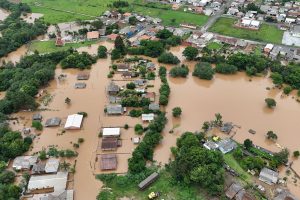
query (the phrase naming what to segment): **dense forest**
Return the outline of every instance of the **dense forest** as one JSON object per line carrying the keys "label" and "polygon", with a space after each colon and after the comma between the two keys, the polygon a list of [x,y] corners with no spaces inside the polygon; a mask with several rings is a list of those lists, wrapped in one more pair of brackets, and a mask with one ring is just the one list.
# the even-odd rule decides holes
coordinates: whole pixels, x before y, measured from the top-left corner
{"label": "dense forest", "polygon": [[0,29],[2,36],[0,39],[0,57],[6,56],[9,53],[15,50],[40,35],[46,33],[47,27],[42,20],[36,20],[34,24],[30,24],[23,21],[20,17],[22,14],[31,13],[30,7],[26,4],[21,3],[17,4],[10,3],[6,0],[0,0],[0,7],[11,12],[11,13],[0,25]]}

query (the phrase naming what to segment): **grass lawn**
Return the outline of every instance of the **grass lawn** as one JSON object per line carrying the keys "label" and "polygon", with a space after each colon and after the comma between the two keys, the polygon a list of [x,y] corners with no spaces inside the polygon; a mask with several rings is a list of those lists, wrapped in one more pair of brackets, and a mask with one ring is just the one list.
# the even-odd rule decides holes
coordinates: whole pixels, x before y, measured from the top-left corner
{"label": "grass lawn", "polygon": [[76,43],[68,43],[66,44],[62,47],[56,47],[55,45],[55,41],[53,40],[49,40],[51,41],[33,41],[30,45],[29,49],[30,51],[34,51],[36,50],[40,53],[48,53],[57,51],[61,51],[66,50],[72,47],[73,48],[77,48],[91,45],[96,43],[99,41],[88,41]]}
{"label": "grass lawn", "polygon": [[195,187],[182,186],[177,184],[171,183],[171,176],[167,171],[162,171],[158,180],[156,181],[145,190],[141,191],[138,189],[137,184],[130,181],[125,181],[123,178],[125,177],[117,177],[110,181],[104,186],[112,189],[108,192],[104,192],[106,193],[105,198],[103,193],[102,198],[112,200],[122,197],[129,197],[138,200],[143,200],[148,199],[147,197],[148,193],[160,191],[161,195],[159,199],[171,200],[176,199],[201,200],[206,199],[200,194],[200,190]]}
{"label": "grass lawn", "polygon": [[85,14],[94,16],[98,16],[108,9],[107,6],[116,0],[22,0],[22,2],[29,4],[32,9],[32,12],[36,13],[40,13],[44,14],[45,21],[53,24],[56,23],[74,21],[77,19],[81,19],[85,20],[89,19],[93,19],[93,17],[84,16],[80,15],[72,14],[64,12],[56,11],[49,9],[36,6],[35,1],[43,6],[45,6],[62,10],[66,10]]}
{"label": "grass lawn", "polygon": [[208,49],[212,50],[216,50],[221,49],[223,45],[219,43],[215,42],[210,42],[207,46]]}
{"label": "grass lawn", "polygon": [[232,154],[233,153],[227,153],[229,154],[225,154],[224,157],[225,163],[233,169],[238,173],[240,174],[240,178],[245,181],[249,183],[251,180],[251,175],[249,174],[245,171],[241,167],[235,159]]}
{"label": "grass lawn", "polygon": [[283,31],[274,26],[266,24],[262,24],[259,30],[252,30],[237,28],[233,27],[233,25],[236,20],[237,19],[227,18],[223,18],[225,17],[218,19],[216,23],[210,28],[210,31],[218,33],[223,35],[232,36],[234,37],[246,39],[272,43],[281,44],[282,39],[283,35]]}
{"label": "grass lawn", "polygon": [[136,5],[134,5],[130,7],[131,11],[132,11],[146,15],[150,15],[149,16],[161,18],[163,20],[163,24],[167,26],[179,26],[180,23],[188,23],[200,26],[204,25],[207,21],[209,17],[204,15],[195,14],[181,11],[168,10],[156,8],[151,8],[138,5],[134,4]]}

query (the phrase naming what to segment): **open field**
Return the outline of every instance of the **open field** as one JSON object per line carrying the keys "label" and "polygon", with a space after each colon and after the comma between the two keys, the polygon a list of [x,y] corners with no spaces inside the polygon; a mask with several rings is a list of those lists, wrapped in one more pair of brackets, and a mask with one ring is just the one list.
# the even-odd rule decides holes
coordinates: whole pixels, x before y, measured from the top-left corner
{"label": "open field", "polygon": [[147,195],[152,192],[160,192],[161,194],[160,199],[170,200],[173,199],[178,199],[201,200],[205,200],[204,196],[200,193],[198,188],[191,186],[180,185],[175,182],[172,178],[170,173],[165,170],[161,171],[159,179],[151,185],[146,190],[142,191],[139,190],[136,183],[135,183],[126,176],[121,176],[115,177],[110,180],[106,183],[106,186],[112,189],[108,192],[104,192],[101,197],[104,199],[114,199],[124,197],[135,197],[132,199],[141,200],[148,199]]}
{"label": "open field", "polygon": [[63,46],[64,47],[59,47],[55,46],[55,41],[53,40],[49,40],[51,41],[34,41],[30,44],[29,49],[31,51],[37,51],[40,53],[48,53],[58,51],[62,51],[71,48],[76,48],[88,46],[94,44],[98,42],[99,41],[88,41],[76,43],[68,43]]}
{"label": "open field", "polygon": [[107,9],[107,5],[112,3],[115,0],[59,0],[22,0],[22,2],[29,4],[32,9],[32,12],[37,13],[43,13],[46,22],[52,23],[56,23],[74,21],[77,19],[84,19],[82,20],[92,19],[93,17],[78,15],[64,12],[56,11],[47,8],[43,8],[36,6],[36,2],[40,5],[57,9],[70,11],[84,14],[94,16],[98,16],[103,13]]}
{"label": "open field", "polygon": [[225,17],[218,19],[217,22],[208,30],[210,31],[218,33],[224,35],[235,37],[246,39],[273,43],[280,44],[282,40],[283,35],[283,31],[278,29],[277,27],[266,24],[262,24],[259,30],[252,30],[237,28],[233,27],[233,25],[236,20],[237,19],[227,18],[223,18]]}
{"label": "open field", "polygon": [[[86,20],[95,18],[92,16],[98,16],[102,14],[105,10],[109,9],[107,5],[112,3],[115,0],[103,0],[99,1],[95,0],[42,0],[44,1],[38,0],[23,0],[24,3],[28,3],[32,9],[32,12],[36,13],[40,13],[44,14],[45,21],[52,24],[64,22],[74,21],[78,19]],[[135,2],[140,4],[131,4],[131,6],[127,8],[128,11],[135,12],[161,18],[164,25],[172,25],[177,26],[181,23],[185,22],[190,23],[201,26],[208,20],[208,17],[204,15],[199,15],[191,13],[187,13],[182,11],[177,11],[169,10],[158,8],[151,8],[142,6],[141,0],[129,0],[129,2]],[[84,14],[91,16],[85,16],[77,14],[78,15],[65,12],[57,11],[49,9],[50,8],[54,8],[56,9],[69,11]],[[36,2],[41,5],[49,8],[43,8],[36,5]]]}
{"label": "open field", "polygon": [[163,20],[163,24],[167,26],[177,26],[181,23],[188,23],[200,26],[204,25],[207,21],[209,17],[208,16],[190,13],[185,12],[181,11],[165,10],[167,9],[151,8],[142,6],[135,4],[130,8],[130,9],[135,12],[150,16],[157,17],[161,18]]}
{"label": "open field", "polygon": [[216,50],[221,49],[223,45],[219,43],[215,42],[210,42],[207,46],[208,49],[212,50]]}

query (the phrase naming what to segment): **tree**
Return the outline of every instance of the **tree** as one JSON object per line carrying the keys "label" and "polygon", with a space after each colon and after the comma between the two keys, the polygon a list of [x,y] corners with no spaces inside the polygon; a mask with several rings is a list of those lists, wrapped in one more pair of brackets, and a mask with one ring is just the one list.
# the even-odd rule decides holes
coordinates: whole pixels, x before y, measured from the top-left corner
{"label": "tree", "polygon": [[41,122],[37,121],[32,121],[32,127],[33,127],[37,130],[42,131],[43,129],[43,124],[42,126]]}
{"label": "tree", "polygon": [[71,103],[71,99],[68,97],[65,98],[65,103],[69,105]]}
{"label": "tree", "polygon": [[215,72],[214,71],[211,67],[209,63],[202,63],[204,62],[200,63],[196,64],[196,65],[194,69],[193,76],[196,76],[200,78],[200,79],[211,80],[213,77]]}
{"label": "tree", "polygon": [[300,152],[297,150],[298,151],[294,151],[293,154],[294,157],[297,158],[300,156]]}
{"label": "tree", "polygon": [[272,76],[270,76],[273,81],[273,83],[277,86],[281,86],[283,83],[283,79],[282,75],[276,72],[275,72],[270,75]]}
{"label": "tree", "polygon": [[189,68],[185,65],[180,65],[182,66],[177,66],[172,68],[170,71],[171,78],[172,77],[185,77],[187,76],[189,72]]}
{"label": "tree", "polygon": [[278,136],[272,131],[268,131],[267,134],[266,134],[268,139],[273,140],[277,140]]}
{"label": "tree", "polygon": [[215,116],[215,121],[214,122],[216,126],[222,126],[223,122],[222,119],[222,115],[220,113],[216,113]]}
{"label": "tree", "polygon": [[226,74],[235,74],[238,70],[238,68],[236,66],[224,63],[220,63],[222,64],[217,64],[215,68],[215,70],[217,73]]}
{"label": "tree", "polygon": [[173,35],[174,34],[167,29],[163,29],[163,30],[158,31],[156,35],[157,38],[163,39],[167,39]]}
{"label": "tree", "polygon": [[274,108],[276,105],[276,101],[274,99],[270,98],[266,98],[265,101],[266,105],[267,103],[268,108]]}
{"label": "tree", "polygon": [[136,134],[141,135],[142,135],[144,130],[142,125],[140,124],[136,124],[134,128]]}
{"label": "tree", "polygon": [[147,56],[155,58],[156,57],[160,56],[164,51],[164,47],[163,43],[159,41],[143,40],[142,40],[140,44],[144,49],[144,55]]}
{"label": "tree", "polygon": [[244,140],[244,144],[243,142],[245,148],[248,149],[249,149],[253,146],[253,142],[249,139]]}
{"label": "tree", "polygon": [[113,49],[111,53],[111,59],[114,60],[120,59],[122,56],[121,52],[117,49]]}
{"label": "tree", "polygon": [[168,97],[165,95],[160,95],[159,100],[159,104],[162,105],[166,106],[168,103]]}
{"label": "tree", "polygon": [[284,149],[279,152],[274,154],[273,157],[276,163],[276,167],[277,167],[282,164],[286,164],[288,161],[289,151],[286,149]]}
{"label": "tree", "polygon": [[127,89],[131,89],[131,90],[135,89],[136,85],[132,82],[128,83],[127,82],[126,87]]}
{"label": "tree", "polygon": [[103,26],[103,22],[99,19],[97,19],[93,21],[92,20],[91,25],[92,27],[97,30],[102,28]]}
{"label": "tree", "polygon": [[194,47],[188,46],[188,48],[187,46],[183,52],[183,56],[184,56],[189,60],[195,60],[195,59],[199,53],[199,50],[198,49]]}
{"label": "tree", "polygon": [[170,53],[162,53],[158,58],[158,62],[168,64],[176,64],[180,63],[180,61],[177,56],[176,56],[169,52]]}
{"label": "tree", "polygon": [[174,117],[179,117],[181,115],[182,111],[183,110],[179,107],[176,107],[172,109],[173,118]]}
{"label": "tree", "polygon": [[135,16],[131,16],[130,18],[129,16],[129,24],[132,25],[136,25],[136,24],[138,21],[136,17]]}
{"label": "tree", "polygon": [[121,55],[125,55],[126,53],[126,48],[122,38],[120,37],[122,36],[117,36],[117,37],[114,43],[115,47],[115,49],[117,49],[119,51]]}
{"label": "tree", "polygon": [[107,48],[106,47],[101,45],[101,46],[98,47],[98,57],[101,58],[106,58],[107,56]]}

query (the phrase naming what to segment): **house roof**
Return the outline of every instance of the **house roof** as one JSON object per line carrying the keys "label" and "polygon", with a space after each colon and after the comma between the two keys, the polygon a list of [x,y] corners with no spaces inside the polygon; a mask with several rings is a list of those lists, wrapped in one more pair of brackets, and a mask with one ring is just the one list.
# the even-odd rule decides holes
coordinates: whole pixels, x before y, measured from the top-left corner
{"label": "house roof", "polygon": [[148,114],[142,114],[142,120],[145,121],[150,121],[154,120],[154,114],[152,113]]}
{"label": "house roof", "polygon": [[117,86],[114,82],[110,82],[110,83],[107,87],[107,91],[110,92],[119,92],[120,89],[118,85]]}
{"label": "house roof", "polygon": [[32,120],[42,120],[42,115],[39,113],[37,113],[33,115]]}
{"label": "house roof", "polygon": [[208,142],[205,142],[203,146],[208,149],[210,150],[214,150],[218,148],[218,144],[214,143],[216,142],[210,141],[206,141]]}
{"label": "house roof", "polygon": [[146,187],[159,177],[159,174],[156,172],[153,173],[141,182],[140,182],[138,186],[140,189],[144,189]]}
{"label": "house roof", "polygon": [[15,158],[13,162],[13,166],[11,166],[15,169],[19,170],[26,169],[30,169],[31,166],[37,162],[38,156],[19,156]]}
{"label": "house roof", "polygon": [[118,139],[116,138],[103,138],[101,144],[101,149],[103,150],[116,149],[118,146]]}
{"label": "house roof", "polygon": [[87,32],[87,39],[98,39],[99,37],[99,32],[97,31],[90,31],[92,32]]}
{"label": "house roof", "polygon": [[77,75],[77,80],[88,80],[90,75],[87,73],[81,73]]}
{"label": "house roof", "polygon": [[33,197],[30,197],[26,199],[28,200],[73,200],[74,198],[74,191],[72,190],[64,190],[66,191],[50,193],[38,194],[33,195]]}
{"label": "house roof", "polygon": [[237,144],[232,140],[229,138],[225,138],[227,139],[224,139],[219,142],[218,141],[219,149],[223,154],[225,154],[231,151],[237,147]]}
{"label": "house roof", "polygon": [[46,173],[56,173],[58,171],[59,165],[59,159],[53,158],[49,158],[46,163],[45,170]]}
{"label": "house roof", "polygon": [[28,190],[29,192],[33,192],[35,190],[49,189],[53,188],[54,192],[61,192],[65,190],[66,188],[68,176],[68,172],[58,172],[57,174],[45,175],[31,176],[30,179],[28,183]]}
{"label": "house roof", "polygon": [[48,127],[59,126],[61,122],[61,119],[56,117],[52,118],[51,118],[46,121],[45,126]]}
{"label": "house roof", "polygon": [[225,194],[227,198],[228,197],[229,199],[233,199],[236,194],[241,190],[244,188],[239,184],[237,183],[232,183],[231,185],[227,190]]}
{"label": "house roof", "polygon": [[73,86],[77,89],[81,89],[86,88],[86,83],[75,83],[75,86]]}
{"label": "house roof", "polygon": [[267,168],[263,168],[260,173],[259,176],[259,180],[260,180],[266,183],[271,185],[275,183],[277,183],[278,179],[279,173]]}
{"label": "house roof", "polygon": [[124,110],[122,106],[123,105],[117,104],[115,105],[108,105],[106,108],[108,114],[122,114]]}
{"label": "house roof", "polygon": [[109,136],[107,137],[112,136],[119,136],[120,134],[120,128],[103,128],[102,133],[102,134],[105,138],[106,135],[106,137]]}
{"label": "house roof", "polygon": [[284,189],[285,190],[280,191],[274,198],[273,200],[298,200],[300,199],[296,197],[288,191]]}
{"label": "house roof", "polygon": [[38,174],[46,172],[45,171],[45,163],[35,163],[37,164],[33,164],[32,171],[31,169],[32,174]]}
{"label": "house roof", "polygon": [[115,154],[106,154],[104,155],[100,155],[100,166],[101,170],[112,170],[117,168],[117,155]]}
{"label": "house roof", "polygon": [[74,115],[69,115],[65,124],[64,128],[67,129],[80,129],[81,127],[82,122],[83,118],[83,115],[77,114],[72,114]]}
{"label": "house roof", "polygon": [[118,36],[118,34],[111,34],[107,36],[107,38],[114,41],[114,39],[115,41]]}
{"label": "house roof", "polygon": [[149,104],[149,110],[159,110],[160,108],[159,104],[158,104],[153,103]]}

